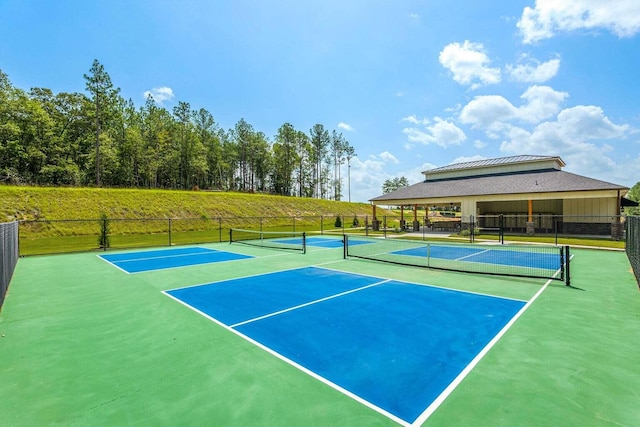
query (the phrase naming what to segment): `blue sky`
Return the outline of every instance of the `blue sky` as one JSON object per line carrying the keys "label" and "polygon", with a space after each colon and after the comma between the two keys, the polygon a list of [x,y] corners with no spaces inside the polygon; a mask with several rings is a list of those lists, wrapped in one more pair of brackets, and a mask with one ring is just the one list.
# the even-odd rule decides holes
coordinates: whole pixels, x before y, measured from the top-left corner
{"label": "blue sky", "polygon": [[[341,132],[356,150],[357,157],[351,161],[351,200],[364,201],[379,195],[385,179],[404,176],[412,183],[420,181],[424,170],[461,161],[525,154],[558,155],[568,164],[564,170],[631,187],[640,179],[640,8],[639,0],[546,0],[478,2],[474,0],[228,1],[92,1],[0,0],[0,68],[18,88],[47,87],[56,92],[84,92],[83,75],[98,58],[123,96],[142,106],[149,91],[170,111],[180,100],[210,111],[222,129],[230,129],[241,117],[271,138],[286,121],[306,132],[317,122]],[[348,195],[346,181],[343,201]]]}

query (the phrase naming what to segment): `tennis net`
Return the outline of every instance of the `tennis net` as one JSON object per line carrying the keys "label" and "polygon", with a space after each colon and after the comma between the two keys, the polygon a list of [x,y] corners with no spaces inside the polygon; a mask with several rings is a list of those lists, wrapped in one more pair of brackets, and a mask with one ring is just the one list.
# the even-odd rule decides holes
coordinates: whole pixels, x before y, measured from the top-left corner
{"label": "tennis net", "polygon": [[570,284],[568,263],[569,257],[569,247],[555,246],[486,245],[474,244],[454,244],[396,239],[385,239],[361,237],[352,237],[344,235],[344,256],[419,267],[486,274],[552,279],[564,281],[568,285]]}
{"label": "tennis net", "polygon": [[306,232],[278,231],[264,231],[230,228],[230,243],[240,243],[250,245],[277,249],[294,250],[300,251],[306,253]]}

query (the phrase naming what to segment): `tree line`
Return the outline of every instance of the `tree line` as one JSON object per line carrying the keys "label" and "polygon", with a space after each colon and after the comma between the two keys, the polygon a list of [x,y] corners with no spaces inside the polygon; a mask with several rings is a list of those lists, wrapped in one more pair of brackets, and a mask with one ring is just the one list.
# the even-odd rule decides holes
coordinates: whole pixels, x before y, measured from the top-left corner
{"label": "tree line", "polygon": [[316,124],[306,133],[285,122],[271,139],[243,119],[239,120],[232,129],[224,130],[216,122],[212,114],[204,108],[196,109],[181,101],[170,111],[158,104],[149,96],[143,106],[137,107],[131,99],[125,100],[100,62],[95,59],[88,73],[84,75],[86,93],[54,93],[48,88],[32,88],[27,92],[13,86],[7,75],[0,70],[0,182],[15,184],[86,186],[187,189],[196,188],[269,193],[282,195],[340,200],[343,196],[341,167],[355,156],[355,150],[340,132],[327,130],[322,124]]}

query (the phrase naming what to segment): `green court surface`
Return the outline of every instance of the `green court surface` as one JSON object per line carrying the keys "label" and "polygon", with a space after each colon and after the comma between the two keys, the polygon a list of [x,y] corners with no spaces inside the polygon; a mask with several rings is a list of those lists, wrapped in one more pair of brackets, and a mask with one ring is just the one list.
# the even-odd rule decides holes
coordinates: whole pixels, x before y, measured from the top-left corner
{"label": "green court surface", "polygon": [[205,247],[255,256],[247,259],[128,274],[99,258],[100,252],[20,258],[0,316],[0,426],[97,426],[162,425],[269,426],[398,426],[395,421],[287,363],[162,293],[166,290],[312,265],[343,271],[529,301],[534,301],[423,423],[427,426],[635,426],[640,424],[640,293],[625,253],[574,249],[571,267],[572,287],[566,287],[562,282],[439,271],[342,258],[342,248],[309,248],[307,255],[233,244],[200,245]]}

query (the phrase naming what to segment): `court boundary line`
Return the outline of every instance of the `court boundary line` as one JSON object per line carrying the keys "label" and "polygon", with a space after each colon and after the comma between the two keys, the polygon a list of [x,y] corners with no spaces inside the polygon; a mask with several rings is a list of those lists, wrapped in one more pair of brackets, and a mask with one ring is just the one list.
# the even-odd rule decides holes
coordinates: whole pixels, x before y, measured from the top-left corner
{"label": "court boundary line", "polygon": [[[417,427],[425,423],[428,419],[449,396],[462,382],[466,377],[498,342],[515,323],[529,308],[552,282],[554,279],[549,278],[541,288],[509,321],[472,360],[440,394],[423,412],[410,426]],[[560,273],[560,269],[553,275],[555,276]]]}
{"label": "court boundary line", "polygon": [[212,285],[233,280],[236,280],[261,276],[283,272],[290,271],[312,267],[314,266],[302,266],[300,267],[295,267],[278,270],[273,271],[265,273],[258,273],[249,275],[217,280],[215,281],[190,285],[183,286],[175,288],[168,289],[161,292],[167,292],[201,286]]}
{"label": "court boundary line", "polygon": [[[228,263],[226,262],[240,261],[258,258],[255,256],[235,252],[204,248],[211,252],[226,252],[244,256],[245,258],[225,260],[223,261],[213,261],[209,262],[170,267],[130,272],[124,269],[112,262],[106,259],[101,254],[95,255],[105,262],[129,275],[153,272],[158,271],[163,271],[196,266],[203,266],[209,264]],[[198,253],[174,255],[165,257],[152,257],[130,260],[126,260],[121,262],[142,261],[154,259],[171,258],[175,258],[183,256],[191,256],[201,254],[206,254],[209,252],[202,252]]]}
{"label": "court boundary line", "polygon": [[[204,248],[200,248],[206,250],[199,252],[187,253],[171,255],[167,255],[155,257],[149,257],[130,259],[123,260],[118,262],[126,262],[143,261],[155,259],[174,258],[204,254],[215,252],[227,252],[214,249]],[[153,252],[151,251],[142,251],[138,253]],[[103,257],[102,255],[98,255],[99,257]],[[171,249],[166,249],[169,250]],[[112,254],[115,255],[117,254]]]}
{"label": "court boundary line", "polygon": [[163,294],[191,310],[203,316],[218,325],[272,355],[293,367],[332,388],[342,394],[394,421],[404,427],[412,427],[412,424],[381,408],[344,388],[324,377],[292,360],[246,335],[236,329],[225,324],[211,316],[168,293],[170,291],[162,291]]}
{"label": "court boundary line", "polygon": [[[548,279],[529,301],[438,286],[382,277],[374,275],[357,273],[314,265],[310,265],[272,272],[221,280],[217,282],[208,283],[204,285],[277,273],[279,272],[299,270],[306,268],[317,268],[344,274],[376,278],[382,281],[359,288],[334,295],[245,321],[232,325],[227,325],[168,293],[170,289],[161,292],[181,304],[249,342],[328,386],[379,413],[404,427],[417,427],[423,424],[461,383],[466,377],[499,341],[551,283],[554,279]],[[236,328],[245,324],[313,304],[319,302],[379,285],[391,281],[410,285],[425,286],[440,289],[526,303],[476,355],[413,422],[406,421],[346,389],[337,384],[240,332]],[[343,262],[344,260],[322,263],[329,264]],[[561,273],[559,268],[554,275]],[[193,286],[186,286],[178,289],[189,288]]]}

